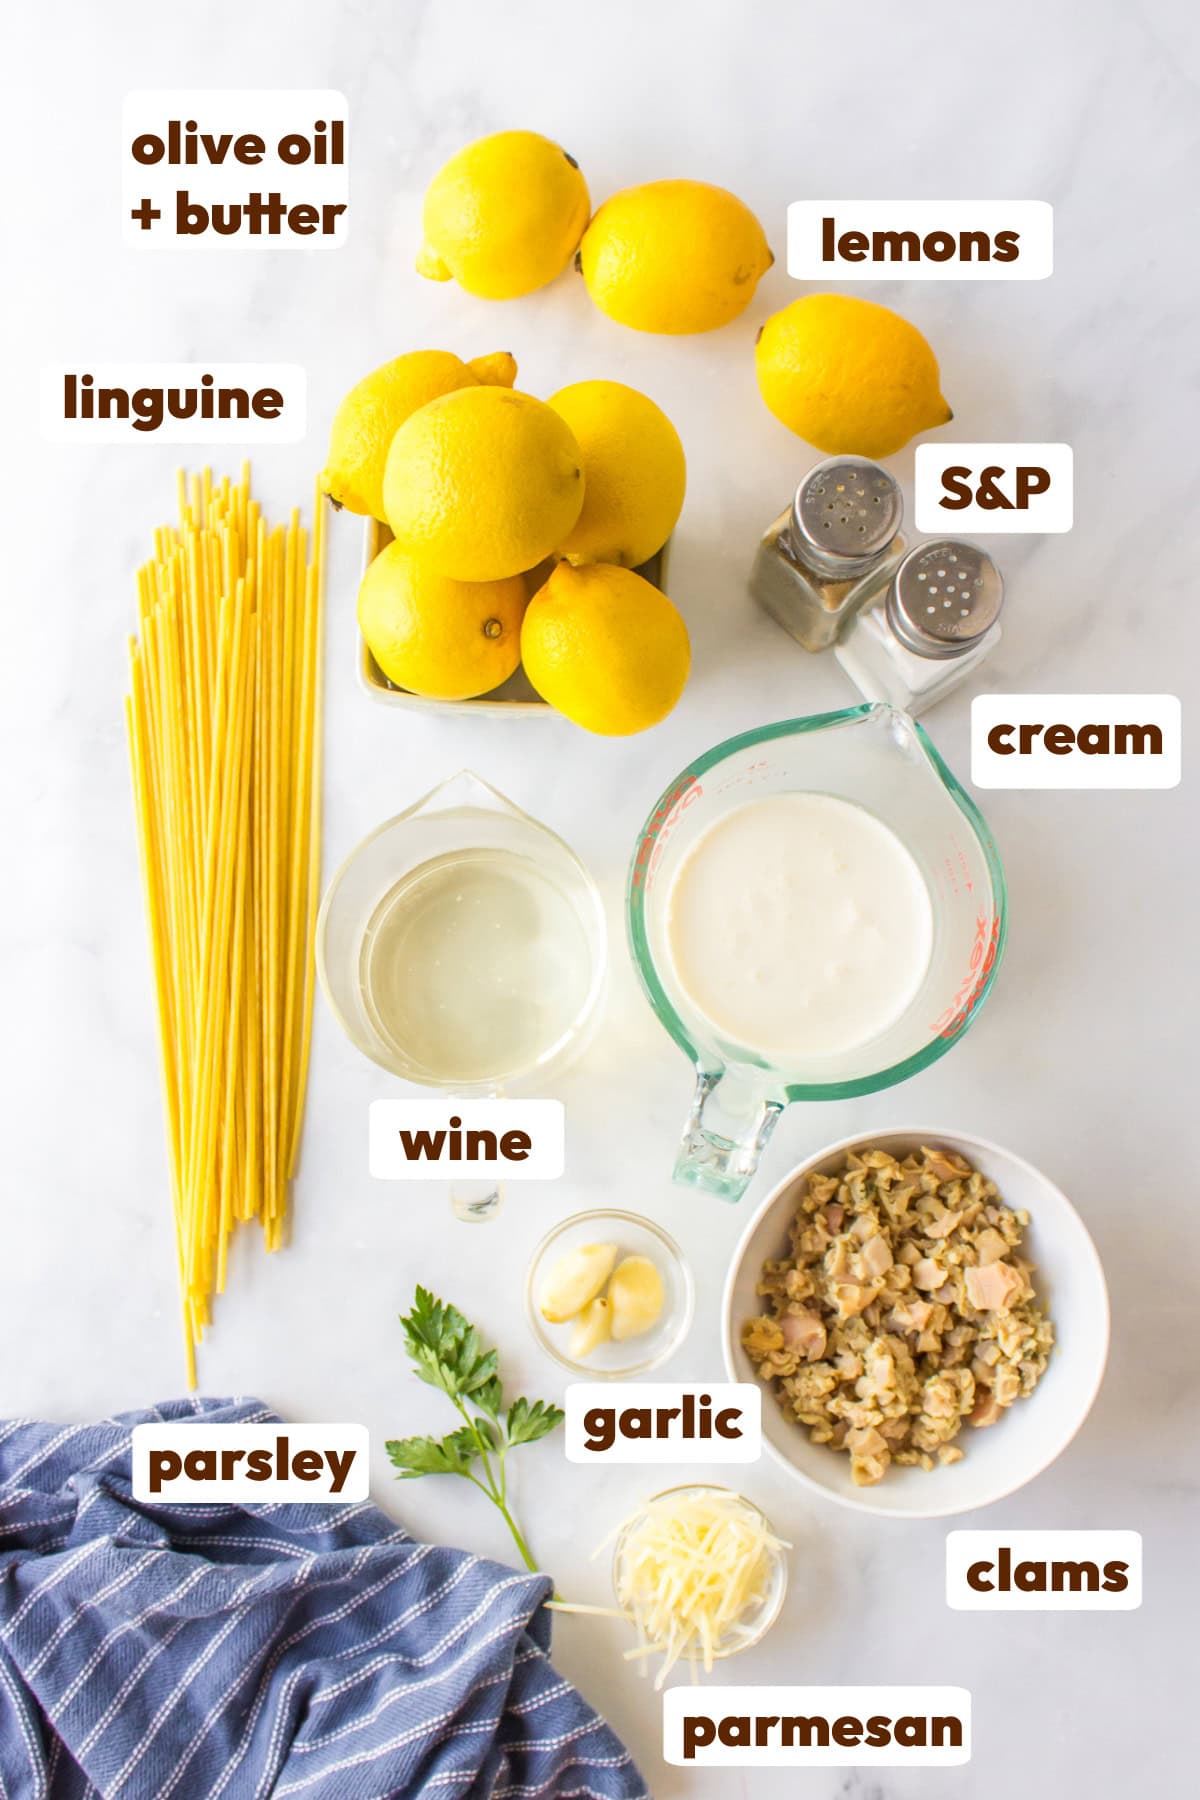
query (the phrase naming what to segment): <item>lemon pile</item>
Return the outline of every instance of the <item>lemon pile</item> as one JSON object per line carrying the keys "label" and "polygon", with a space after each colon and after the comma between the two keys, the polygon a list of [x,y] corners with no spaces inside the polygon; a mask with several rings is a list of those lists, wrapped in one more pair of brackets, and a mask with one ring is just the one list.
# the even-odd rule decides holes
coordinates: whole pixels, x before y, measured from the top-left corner
{"label": "lemon pile", "polygon": [[761,395],[776,418],[827,455],[846,453],[876,458],[898,452],[915,434],[948,422],[953,416],[941,393],[938,364],[930,347],[916,327],[886,307],[863,299],[824,293],[804,296],[771,317],[760,332],[756,347],[756,369]]}
{"label": "lemon pile", "polygon": [[[481,138],[457,153],[435,176],[426,194],[419,271],[438,280],[457,279],[468,292],[492,299],[525,294],[557,277],[573,256],[592,300],[604,314],[627,328],[662,335],[704,333],[728,324],[745,310],[774,259],[758,218],[736,195],[711,183],[680,179],[659,180],[626,188],[604,201],[589,219],[589,192],[577,165],[562,147],[534,132],[508,131]],[[765,405],[790,429],[826,454],[887,455],[899,450],[916,434],[950,421],[951,411],[941,394],[937,361],[919,330],[895,313],[869,301],[832,294],[811,294],[774,314],[758,334],[755,366]]]}
{"label": "lemon pile", "polygon": [[632,186],[607,199],[591,217],[589,192],[575,159],[561,146],[533,131],[504,131],[479,139],[460,150],[436,173],[423,202],[423,243],[416,261],[417,272],[436,281],[456,280],[468,293],[487,299],[509,299],[530,293],[558,277],[573,256],[594,304],[615,321],[638,331],[675,335],[710,331],[731,321],[747,308],[759,280],[774,260],[760,222],[743,202],[723,187],[692,180],[663,180]]}
{"label": "lemon pile", "polygon": [[[494,692],[522,665],[540,697],[580,726],[608,736],[639,732],[664,718],[682,694],[691,661],[687,629],[672,601],[638,572],[666,544],[683,507],[687,465],[676,428],[650,397],[616,380],[570,383],[544,401],[518,389],[514,357],[503,351],[465,361],[447,350],[420,350],[396,357],[355,384],[336,411],[322,487],[337,505],[387,523],[393,540],[373,561],[360,587],[358,623],[379,667],[396,686],[432,699],[463,700]],[[736,195],[711,183],[673,178],[627,187],[592,210],[588,186],[574,156],[540,133],[508,129],[469,143],[440,168],[425,194],[418,273],[488,300],[518,299],[555,280],[573,259],[594,304],[617,324],[648,334],[677,335],[714,331],[742,315],[774,259],[758,218]],[[824,452],[885,456],[951,418],[932,349],[914,326],[884,306],[835,294],[809,294],[771,316],[756,337],[756,373],[764,403],[785,426]]]}
{"label": "lemon pile", "polygon": [[480,386],[443,395],[414,412],[397,431],[390,445],[383,477],[384,514],[398,544],[423,568],[441,576],[486,583],[518,575],[554,551],[578,519],[584,496],[583,456],[571,430],[551,408],[527,393]]}
{"label": "lemon pile", "polygon": [[424,241],[415,264],[419,273],[436,281],[456,280],[469,294],[488,299],[515,299],[539,288],[558,276],[575,252],[590,215],[588,188],[573,156],[539,133],[514,130],[493,134],[464,147],[443,166],[427,189],[423,210]]}
{"label": "lemon pile", "polygon": [[332,424],[330,455],[323,477],[323,487],[337,505],[359,514],[383,519],[383,475],[392,438],[409,416],[434,398],[463,388],[481,385],[513,386],[517,365],[509,353],[499,353],[465,362],[451,352],[432,350],[400,355],[355,385],[340,403]]}
{"label": "lemon pile", "polygon": [[729,191],[708,183],[679,179],[658,181],[626,189],[604,203],[589,224],[580,244],[579,266],[591,298],[600,309],[618,323],[643,332],[674,335],[707,332],[731,322],[749,306],[758,282],[774,261],[760,223],[748,207]]}
{"label": "lemon pile", "polygon": [[465,362],[445,351],[418,351],[389,362],[356,384],[336,412],[322,486],[339,505],[386,521],[394,538],[369,566],[357,600],[360,629],[381,671],[398,686],[431,699],[462,700],[489,693],[506,681],[523,660],[532,685],[549,704],[586,729],[611,736],[638,732],[658,722],[676,704],[688,676],[690,653],[684,620],[666,595],[634,571],[666,543],[682,508],[686,478],[683,448],[671,422],[649,397],[618,382],[575,383],[544,402],[515,388],[516,364],[504,353]]}
{"label": "lemon pile", "polygon": [[582,509],[559,548],[572,561],[606,562],[634,568],[650,560],[667,540],[682,510],[686,484],[686,462],[679,435],[663,411],[650,398],[625,384],[594,379],[564,387],[550,397],[548,404],[571,430],[583,456],[586,479]]}

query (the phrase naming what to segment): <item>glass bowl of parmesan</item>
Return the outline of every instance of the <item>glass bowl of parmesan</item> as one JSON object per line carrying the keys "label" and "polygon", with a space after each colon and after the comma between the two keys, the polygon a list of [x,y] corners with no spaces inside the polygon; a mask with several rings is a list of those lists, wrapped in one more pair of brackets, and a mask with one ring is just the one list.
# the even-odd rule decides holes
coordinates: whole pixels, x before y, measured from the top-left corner
{"label": "glass bowl of parmesan", "polygon": [[787,1589],[789,1545],[777,1536],[763,1512],[746,1497],[718,1484],[683,1484],[658,1493],[640,1505],[619,1528],[613,1545],[612,1580],[617,1609],[634,1624],[639,1643],[624,1654],[632,1662],[661,1658],[654,1684],[660,1690],[676,1665],[684,1664],[692,1675],[759,1643],[780,1615]]}

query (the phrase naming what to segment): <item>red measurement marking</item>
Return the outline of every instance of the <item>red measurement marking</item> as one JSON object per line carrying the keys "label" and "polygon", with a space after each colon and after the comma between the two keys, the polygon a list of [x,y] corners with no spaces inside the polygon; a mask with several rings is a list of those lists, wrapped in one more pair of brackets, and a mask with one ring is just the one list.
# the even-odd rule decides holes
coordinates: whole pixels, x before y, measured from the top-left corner
{"label": "red measurement marking", "polygon": [[664,852],[669,835],[682,815],[702,794],[702,787],[694,776],[683,778],[663,798],[649,820],[637,847],[632,875],[632,885],[635,890],[646,884]]}
{"label": "red measurement marking", "polygon": [[999,939],[1000,921],[997,915],[979,914],[976,919],[968,972],[964,977],[952,1003],[934,1023],[931,1029],[932,1034],[951,1040],[962,1030],[981,996],[995,963]]}

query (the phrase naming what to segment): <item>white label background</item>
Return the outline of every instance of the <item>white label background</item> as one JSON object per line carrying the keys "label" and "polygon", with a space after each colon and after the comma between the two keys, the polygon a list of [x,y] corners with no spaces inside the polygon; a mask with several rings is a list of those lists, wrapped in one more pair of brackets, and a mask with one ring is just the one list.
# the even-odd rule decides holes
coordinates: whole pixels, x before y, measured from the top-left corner
{"label": "white label background", "polygon": [[[1066,444],[948,443],[940,441],[918,445],[915,455],[914,484],[914,521],[918,531],[934,536],[966,535],[972,532],[1047,534],[1069,532],[1073,523],[1073,453]],[[975,504],[950,508],[940,504],[945,498],[956,498],[943,487],[943,470],[967,468],[971,473],[962,479],[975,493],[978,489],[983,470],[999,466],[1005,472],[992,483],[1012,502],[1016,497],[1016,470],[1022,467],[1042,467],[1049,473],[1049,485],[1044,493],[1032,496],[1022,509],[988,508]]]}
{"label": "white label background", "polygon": [[[684,1768],[725,1767],[907,1766],[928,1767],[962,1765],[971,1759],[971,1696],[966,1689],[950,1686],[797,1686],[717,1687],[688,1685],[669,1688],[664,1694],[664,1760]],[[683,1747],[683,1720],[703,1716],[717,1721],[729,1715],[757,1717],[798,1715],[824,1717],[831,1727],[836,1719],[849,1715],[865,1723],[873,1716],[885,1716],[893,1722],[902,1717],[956,1717],[961,1721],[963,1742],[958,1748],[909,1748],[893,1743],[880,1747],[838,1745],[784,1748],[777,1742],[770,1748],[729,1747],[716,1742],[685,1757]]]}
{"label": "white label background", "polygon": [[[134,1500],[146,1503],[249,1504],[275,1502],[307,1504],[358,1503],[369,1496],[369,1441],[367,1427],[356,1423],[307,1424],[206,1424],[201,1416],[192,1422],[141,1424],[132,1433],[132,1489]],[[236,1450],[269,1452],[274,1465],[278,1439],[288,1441],[288,1468],[298,1451],[355,1453],[339,1492],[331,1492],[332,1475],[326,1462],[318,1479],[303,1480],[290,1473],[286,1479],[251,1480],[243,1469],[227,1480],[195,1480],[182,1473],[153,1490],[150,1478],[151,1451],[173,1451],[182,1458],[195,1452]]]}
{"label": "white label background", "polygon": [[[1166,789],[1178,785],[1181,773],[1181,706],[1178,697],[1164,694],[997,694],[975,696],[971,709],[971,778],[982,789]],[[1040,734],[1029,753],[995,751],[987,739],[995,726],[1004,724],[1069,725],[1076,733],[1086,725],[1158,725],[1163,737],[1163,753],[1087,754],[1074,747],[1065,753],[1050,752]],[[1017,729],[1004,739],[1010,744],[1020,743]]]}
{"label": "white label background", "polygon": [[[889,281],[1018,281],[1048,278],[1053,268],[1053,207],[1044,201],[910,201],[795,201],[788,206],[787,270],[795,280],[845,283]],[[988,233],[993,245],[999,231],[1018,231],[1018,254],[1014,261],[959,261],[958,256],[939,262],[926,257],[860,262],[837,256],[827,261],[822,253],[823,219],[833,217],[836,238],[851,230],[869,235],[874,231],[912,231],[922,240],[933,231],[955,235],[968,231]]]}
{"label": "white label background", "polygon": [[[597,1382],[571,1384],[566,1388],[565,1455],[572,1463],[672,1464],[751,1463],[761,1455],[761,1391],[756,1385],[743,1383]],[[670,1438],[628,1438],[618,1435],[609,1450],[588,1449],[586,1415],[595,1408],[611,1409],[619,1416],[623,1411],[679,1407],[685,1394],[709,1397],[711,1416],[731,1408],[738,1410],[741,1437],[682,1437],[678,1419],[672,1421]]]}
{"label": "white label background", "polygon": [[[946,1602],[951,1609],[981,1611],[1124,1611],[1137,1609],[1142,1602],[1142,1541],[1140,1533],[1130,1530],[955,1530],[948,1533],[946,1544]],[[979,1591],[967,1582],[967,1572],[977,1562],[995,1563],[1001,1547],[1009,1547],[1014,1569],[1019,1562],[1092,1562],[1103,1573],[1105,1563],[1118,1561],[1126,1563],[1128,1587],[1122,1592],[1023,1591],[1014,1587],[1007,1591]],[[997,1583],[998,1574],[993,1566],[985,1578]]]}
{"label": "white label background", "polygon": [[[176,234],[176,193],[186,189],[190,199],[205,206],[244,203],[252,192],[280,194],[287,206],[349,203],[347,104],[344,95],[335,90],[278,89],[138,90],[126,95],[122,112],[122,232],[125,244],[133,248],[206,251],[273,248],[334,248],[346,240],[349,210],[337,215],[332,233],[297,233],[285,226],[276,234],[251,234],[245,227],[229,237],[207,229],[197,236]],[[229,153],[221,164],[211,164],[201,150],[197,164],[136,161],[131,150],[134,140],[150,133],[165,141],[171,120],[195,122],[200,132],[215,137],[254,134],[265,143],[261,161],[241,163]],[[344,124],[347,159],[340,164],[286,163],[276,154],[279,140],[290,133],[311,136],[319,119],[329,128],[336,119]],[[163,215],[146,229],[130,214],[147,198]]]}
{"label": "white label background", "polygon": [[[501,1176],[511,1181],[557,1179],[563,1174],[565,1162],[565,1111],[558,1100],[464,1099],[449,1097],[427,1100],[378,1100],[371,1103],[369,1117],[369,1166],[372,1177],[385,1180],[420,1181],[444,1179],[447,1174],[487,1178]],[[498,1141],[509,1131],[524,1131],[532,1146],[523,1160],[451,1158],[447,1153],[434,1159],[408,1160],[398,1132],[449,1132],[450,1117],[459,1118],[464,1146],[468,1129],[490,1131]]]}
{"label": "white label background", "polygon": [[[47,441],[118,444],[149,444],[298,443],[306,435],[306,370],[297,364],[171,362],[90,363],[86,361],[45,366],[41,373],[40,433]],[[157,429],[136,429],[132,410],[128,418],[68,418],[64,416],[64,380],[68,374],[94,376],[93,399],[100,388],[119,387],[131,395],[142,389],[199,389],[202,376],[212,375],[214,388],[241,388],[252,398],[256,391],[273,388],[283,399],[276,418],[263,418],[250,410],[247,417],[176,419],[165,413]]]}

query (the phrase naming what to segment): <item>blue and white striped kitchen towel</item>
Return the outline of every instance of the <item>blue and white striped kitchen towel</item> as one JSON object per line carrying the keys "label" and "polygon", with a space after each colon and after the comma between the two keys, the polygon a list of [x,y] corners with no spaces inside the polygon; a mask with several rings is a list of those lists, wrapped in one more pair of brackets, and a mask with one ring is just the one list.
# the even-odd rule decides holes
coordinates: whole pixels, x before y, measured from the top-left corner
{"label": "blue and white striped kitchen towel", "polygon": [[549,1581],[449,1548],[419,1544],[372,1505],[193,1506],[134,1503],[130,1491],[130,1430],[145,1419],[274,1420],[275,1415],[256,1401],[197,1400],[72,1428],[22,1420],[0,1422],[0,1800],[285,1800],[384,1800],[404,1796],[642,1800],[648,1792],[622,1743],[549,1661]]}

